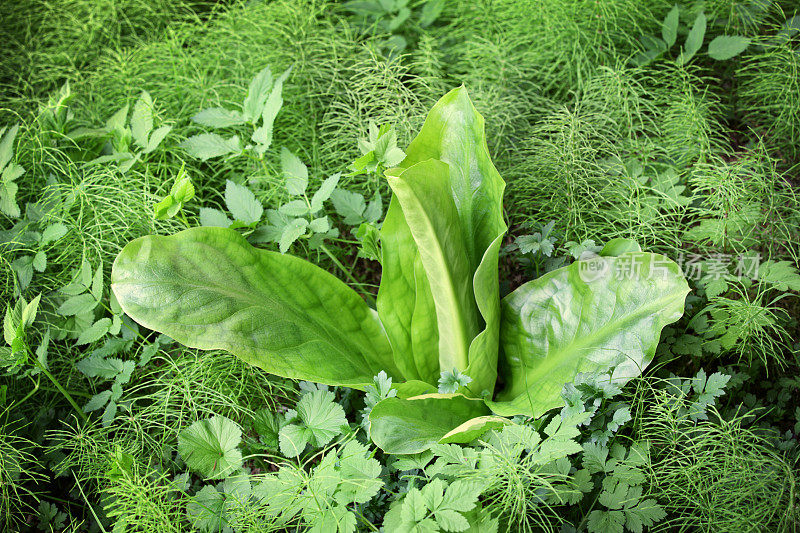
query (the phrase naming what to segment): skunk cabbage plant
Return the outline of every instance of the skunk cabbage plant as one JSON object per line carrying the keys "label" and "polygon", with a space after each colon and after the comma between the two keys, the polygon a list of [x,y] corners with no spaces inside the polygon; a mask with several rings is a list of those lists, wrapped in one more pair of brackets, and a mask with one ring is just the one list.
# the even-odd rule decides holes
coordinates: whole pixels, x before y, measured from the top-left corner
{"label": "skunk cabbage plant", "polygon": [[[379,402],[369,414],[372,441],[389,453],[417,453],[437,442],[467,442],[516,415],[536,417],[563,404],[560,390],[579,373],[591,373],[621,384],[640,373],[652,360],[662,328],[681,316],[688,287],[677,265],[663,256],[642,252],[633,241],[613,240],[598,255],[578,261],[526,283],[501,300],[498,276],[499,249],[506,230],[502,205],[504,182],[489,158],[483,122],[462,86],[448,93],[433,107],[399,167],[385,171],[393,194],[381,231],[383,271],[375,311],[348,285],[310,262],[288,255],[252,247],[236,230],[210,227],[191,228],[171,236],[147,236],[132,241],[120,253],[113,266],[112,289],[129,317],[192,348],[224,350],[275,375],[364,390],[381,370],[393,379],[398,395]],[[436,385],[442,373],[456,370],[472,379],[454,393],[440,394]]]}

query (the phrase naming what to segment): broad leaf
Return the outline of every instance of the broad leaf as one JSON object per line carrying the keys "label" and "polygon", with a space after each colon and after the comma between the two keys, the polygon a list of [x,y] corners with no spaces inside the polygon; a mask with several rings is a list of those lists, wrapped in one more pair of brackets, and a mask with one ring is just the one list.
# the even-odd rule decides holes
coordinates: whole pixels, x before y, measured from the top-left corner
{"label": "broad leaf", "polygon": [[260,220],[264,211],[263,206],[250,189],[243,185],[239,185],[230,180],[226,180],[225,202],[228,209],[233,216],[235,220],[248,224],[254,224]]}
{"label": "broad leaf", "polygon": [[503,299],[501,334],[504,366],[508,383],[495,402],[487,402],[495,413],[506,417],[519,414],[537,417],[550,409],[564,405],[560,392],[564,384],[572,382],[578,373],[608,374],[608,378],[619,386],[638,374],[652,361],[662,328],[680,318],[689,288],[677,264],[662,256],[648,253],[634,252],[615,257],[598,257],[563,267],[525,284]]}
{"label": "broad leaf", "polygon": [[682,53],[679,57],[677,63],[681,65],[688,63],[697,52],[698,52],[702,45],[706,30],[707,22],[706,16],[701,12],[695,20],[692,27],[687,36]]}
{"label": "broad leaf", "polygon": [[191,156],[204,161],[208,159],[225,155],[241,152],[240,139],[235,135],[228,139],[213,133],[204,133],[187,138],[180,146],[188,152]]}
{"label": "broad leaf", "polygon": [[194,122],[208,127],[221,128],[239,125],[245,123],[244,118],[239,111],[234,111],[219,107],[202,110],[191,118]]}
{"label": "broad leaf", "polygon": [[400,375],[392,360],[391,349],[376,315],[358,294],[334,276],[312,264],[299,258],[254,248],[236,231],[223,228],[202,227],[189,229],[169,237],[151,236],[140,238],[128,244],[116,259],[112,273],[112,289],[125,312],[142,325],[160,332],[190,347],[227,350],[243,360],[276,375],[328,384],[364,388],[381,369],[396,379]]}
{"label": "broad leaf", "polygon": [[242,112],[244,119],[249,122],[255,122],[261,113],[264,103],[268,97],[273,84],[273,78],[269,67],[266,67],[257,74],[250,83],[247,95],[243,103]]}
{"label": "broad leaf", "polygon": [[679,22],[679,17],[680,13],[679,8],[676,4],[666,16],[663,22],[661,31],[662,37],[668,49],[673,46],[677,38],[677,33]]}
{"label": "broad leaf", "polygon": [[374,443],[385,452],[395,454],[407,454],[420,453],[440,441],[454,429],[475,418],[488,414],[488,408],[480,401],[467,398],[459,394],[428,394],[407,399],[388,398],[378,403],[370,413],[370,435]]}
{"label": "broad leaf", "polygon": [[147,148],[149,134],[153,127],[152,99],[147,91],[143,91],[141,96],[136,102],[130,119],[131,135],[138,146],[143,149]]}
{"label": "broad leaf", "polygon": [[508,418],[491,415],[486,415],[473,418],[452,429],[439,440],[440,443],[468,443],[479,437],[488,431],[494,429],[500,429],[507,425],[514,423]]}
{"label": "broad leaf", "polygon": [[438,357],[438,329],[433,299],[415,242],[403,215],[398,199],[393,196],[380,232],[382,247],[382,276],[377,301],[378,312],[394,351],[396,363],[406,380],[419,380],[435,385],[440,375]]}
{"label": "broad leaf", "polygon": [[709,56],[716,60],[724,60],[731,59],[745,50],[750,45],[750,38],[741,36],[733,36],[721,35],[712,40],[708,47],[708,52]]}
{"label": "broad leaf", "polygon": [[242,466],[242,454],[238,448],[242,434],[240,427],[233,421],[223,416],[215,416],[209,419],[198,421],[182,430],[178,437],[178,451],[183,458],[189,468],[207,478],[223,478],[230,475]]}

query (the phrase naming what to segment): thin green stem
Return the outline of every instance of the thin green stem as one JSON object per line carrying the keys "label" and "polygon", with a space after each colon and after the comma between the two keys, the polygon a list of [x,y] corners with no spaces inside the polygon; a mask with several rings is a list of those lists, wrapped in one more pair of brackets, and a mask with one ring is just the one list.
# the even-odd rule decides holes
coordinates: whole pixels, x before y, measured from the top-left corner
{"label": "thin green stem", "polygon": [[[64,396],[81,418],[83,422],[87,422],[88,418],[87,416],[75,401],[71,395],[49,371],[39,360],[37,357],[32,357],[34,363],[40,370],[53,384],[60,393]],[[25,349],[30,353],[29,348],[25,342]]]}
{"label": "thin green stem", "polygon": [[[353,284],[360,288],[362,287],[362,283],[357,280],[352,274],[334,255],[323,243],[320,248],[348,278]],[[376,305],[376,301],[372,294],[362,290],[362,294],[373,307]]]}

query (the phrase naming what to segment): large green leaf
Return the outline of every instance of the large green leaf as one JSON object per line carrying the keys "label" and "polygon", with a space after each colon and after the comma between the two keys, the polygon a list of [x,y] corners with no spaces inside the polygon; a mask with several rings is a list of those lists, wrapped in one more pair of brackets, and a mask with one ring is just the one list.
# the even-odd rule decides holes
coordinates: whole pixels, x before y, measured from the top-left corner
{"label": "large green leaf", "polygon": [[382,277],[377,299],[378,312],[392,346],[396,364],[406,380],[420,380],[433,384],[437,382],[439,374],[438,355],[438,330],[434,305],[427,278],[422,268],[418,250],[396,197],[392,197],[381,231],[382,257]]}
{"label": "large green leaf", "polygon": [[[460,442],[458,434],[466,438],[480,432],[475,429],[461,426],[474,418],[488,415],[488,408],[479,400],[471,399],[459,394],[443,394],[433,393],[405,399],[391,398],[380,401],[371,411],[369,417],[371,438],[376,445],[387,453],[398,454],[410,454],[422,452],[444,439],[448,442]],[[488,430],[492,427],[492,420],[485,424],[478,424]],[[450,434],[456,427],[460,430]]]}
{"label": "large green leaf", "polygon": [[434,302],[439,333],[439,365],[441,370],[467,369],[469,345],[480,330],[479,315],[472,288],[472,273],[469,262],[467,246],[454,200],[450,193],[450,181],[448,165],[438,160],[431,159],[416,164],[396,176],[388,176],[388,181],[402,209],[404,216],[418,249]]}
{"label": "large green leaf", "polygon": [[377,316],[356,292],[332,275],[303,259],[254,248],[236,231],[224,228],[204,227],[189,229],[168,237],[150,236],[137,239],[128,244],[115,260],[112,275],[112,289],[124,311],[142,325],[165,334],[188,346],[203,349],[225,349],[245,361],[276,375],[328,384],[361,388],[373,382],[373,377],[382,370],[396,379],[401,375],[394,364],[390,346]]}
{"label": "large green leaf", "polygon": [[462,86],[452,90],[439,100],[430,111],[419,133],[406,149],[407,156],[399,166],[404,169],[430,159],[437,159],[448,164],[453,198],[456,204],[473,272],[478,268],[486,251],[499,235],[505,232],[507,228],[503,219],[502,202],[505,184],[491,161],[486,142],[484,119],[477,111],[469,98],[466,88]]}
{"label": "large green leaf", "polygon": [[577,373],[601,373],[620,385],[638,374],[652,361],[662,328],[680,318],[689,288],[677,264],[657,254],[635,252],[613,257],[597,257],[558,269],[523,285],[502,301],[502,367],[508,383],[495,402],[486,402],[496,414],[507,416],[521,414],[537,417],[550,409],[563,405],[560,393],[564,384],[573,381]]}
{"label": "large green leaf", "polygon": [[[420,132],[407,149],[407,156],[397,168],[386,171],[389,177],[399,177],[410,167],[432,159],[444,162],[448,166],[450,190],[456,209],[468,261],[475,304],[469,304],[474,313],[476,304],[481,316],[477,320],[479,333],[468,348],[468,369],[473,381],[470,387],[476,394],[485,389],[492,391],[496,377],[496,354],[498,350],[499,322],[499,298],[497,260],[500,240],[506,229],[502,212],[502,200],[505,184],[490,159],[486,142],[483,119],[473,106],[464,86],[449,92],[432,108]],[[425,339],[421,344],[423,354],[412,353],[417,361],[430,355],[433,342],[438,338],[423,329],[421,337],[411,328],[412,318],[393,306],[389,297],[405,293],[413,306],[413,317],[426,317],[434,313],[425,306],[438,305],[433,295],[420,289],[421,273],[419,268],[419,242],[409,242],[410,231],[404,221],[408,214],[405,205],[401,211],[390,207],[382,232],[384,256],[383,266],[384,270],[378,302],[379,312],[395,345],[414,346],[416,338]],[[438,337],[451,336],[453,332],[440,323],[438,327]],[[391,249],[399,240],[404,246],[402,253]],[[431,278],[423,262],[425,277]],[[436,308],[437,315],[441,316],[445,311]],[[401,337],[407,338],[404,342],[394,342]]]}

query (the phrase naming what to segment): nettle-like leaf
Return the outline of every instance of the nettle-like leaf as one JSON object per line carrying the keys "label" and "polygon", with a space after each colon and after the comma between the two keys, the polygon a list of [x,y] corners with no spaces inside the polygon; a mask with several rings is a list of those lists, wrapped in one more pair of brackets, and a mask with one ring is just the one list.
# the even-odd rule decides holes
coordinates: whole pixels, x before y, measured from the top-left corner
{"label": "nettle-like leaf", "polygon": [[232,474],[242,466],[242,454],[238,447],[241,441],[242,432],[238,424],[223,416],[218,415],[211,418],[198,421],[181,431],[178,437],[178,451],[190,469],[207,478],[216,479],[224,478]]}
{"label": "nettle-like leaf", "polygon": [[225,202],[235,221],[239,221],[247,225],[251,225],[260,221],[264,211],[262,204],[248,188],[237,184],[230,180],[226,180]]}
{"label": "nettle-like leaf", "polygon": [[242,148],[240,140],[238,136],[234,135],[227,139],[216,133],[203,133],[190,137],[179,145],[191,156],[204,161],[209,159],[226,155],[237,155],[242,152]]}
{"label": "nettle-like leaf", "polygon": [[214,128],[225,128],[249,124],[253,129],[250,138],[256,145],[242,146],[238,136],[234,136],[227,140],[216,133],[205,133],[196,135],[186,140],[181,146],[192,156],[204,160],[225,155],[238,155],[247,150],[252,150],[260,159],[272,144],[274,121],[283,104],[282,93],[283,84],[291,72],[291,67],[275,80],[269,67],[264,67],[250,82],[247,93],[240,110],[232,110],[220,107],[209,108],[201,111],[191,118],[194,122],[203,126]]}
{"label": "nettle-like leaf", "polygon": [[264,503],[275,516],[287,521],[299,514],[307,530],[322,533],[333,532],[354,533],[356,525],[356,515],[347,507],[353,504],[364,504],[373,498],[384,484],[380,478],[381,466],[366,446],[351,440],[339,450],[332,450],[325,454],[309,474],[291,465],[283,465],[276,475],[267,475],[254,489],[254,495]]}
{"label": "nettle-like leaf", "polygon": [[19,129],[19,125],[15,125],[10,130],[5,127],[0,128],[0,212],[12,218],[18,218],[21,214],[20,208],[16,202],[16,194],[19,187],[14,181],[24,174],[25,170],[19,165],[11,161],[13,157],[13,143]]}
{"label": "nettle-like leaf", "polygon": [[670,11],[665,18],[662,25],[661,34],[667,48],[671,48],[675,43],[677,39],[677,32],[679,23],[680,13],[678,5],[675,5]]}

